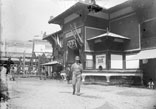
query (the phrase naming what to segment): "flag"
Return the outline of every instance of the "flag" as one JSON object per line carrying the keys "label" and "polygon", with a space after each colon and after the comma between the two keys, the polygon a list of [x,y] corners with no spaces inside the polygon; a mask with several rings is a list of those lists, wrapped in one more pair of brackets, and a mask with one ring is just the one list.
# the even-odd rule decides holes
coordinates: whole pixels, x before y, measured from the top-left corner
{"label": "flag", "polygon": [[59,37],[58,35],[53,35],[55,36],[52,36],[53,41],[54,40],[56,47],[62,48],[62,46],[60,42]]}
{"label": "flag", "polygon": [[[58,52],[58,54],[63,54],[63,48],[61,43],[59,39],[59,36],[58,35],[54,35],[52,36],[51,36],[54,41],[55,45],[55,48]],[[56,51],[55,50],[55,52],[56,52]]]}
{"label": "flag", "polygon": [[76,42],[72,41],[68,41],[67,45],[68,45],[69,48],[74,49],[78,47],[77,43],[77,39],[74,31],[71,29],[71,31],[73,34],[74,38]]}
{"label": "flag", "polygon": [[62,45],[59,38],[58,33],[57,36],[56,35],[58,45],[62,48]]}
{"label": "flag", "polygon": [[57,41],[55,37],[56,36],[51,36],[51,37],[54,41],[55,45],[57,45]]}
{"label": "flag", "polygon": [[[74,24],[74,32],[72,29],[73,28],[71,24],[71,28],[73,34],[78,46],[80,47],[78,48],[82,48],[84,44],[82,39],[80,35],[77,30],[76,26]],[[76,34],[76,35],[75,36],[75,34]]]}
{"label": "flag", "polygon": [[80,35],[77,30],[76,26],[74,24],[74,28],[77,35],[77,39],[79,43],[79,44],[82,48],[83,44],[83,41]]}

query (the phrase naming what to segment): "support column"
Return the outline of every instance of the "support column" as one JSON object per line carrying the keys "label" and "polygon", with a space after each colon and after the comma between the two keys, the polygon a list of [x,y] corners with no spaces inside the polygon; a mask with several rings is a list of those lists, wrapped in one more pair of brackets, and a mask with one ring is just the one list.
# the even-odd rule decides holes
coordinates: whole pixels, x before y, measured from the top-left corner
{"label": "support column", "polygon": [[106,76],[106,82],[110,82],[110,76]]}

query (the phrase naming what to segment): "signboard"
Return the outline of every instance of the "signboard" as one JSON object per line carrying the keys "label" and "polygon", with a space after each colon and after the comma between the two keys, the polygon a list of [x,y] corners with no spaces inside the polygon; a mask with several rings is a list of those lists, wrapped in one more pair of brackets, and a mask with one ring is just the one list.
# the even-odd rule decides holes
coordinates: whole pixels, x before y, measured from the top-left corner
{"label": "signboard", "polygon": [[92,69],[93,67],[93,55],[86,55],[86,69]]}
{"label": "signboard", "polygon": [[101,65],[104,70],[106,67],[106,55],[104,54],[100,55],[96,55],[96,69],[99,69],[99,65],[100,67]]}
{"label": "signboard", "polygon": [[71,39],[73,40],[69,40],[67,43],[67,46],[72,49],[73,49],[77,48],[77,44],[75,40],[76,39]]}
{"label": "signboard", "polygon": [[[72,32],[67,32],[69,33],[66,33],[65,37],[68,38],[74,36]],[[78,28],[77,31],[78,34],[82,33],[81,32],[81,28]],[[74,29],[73,31],[75,31]]]}

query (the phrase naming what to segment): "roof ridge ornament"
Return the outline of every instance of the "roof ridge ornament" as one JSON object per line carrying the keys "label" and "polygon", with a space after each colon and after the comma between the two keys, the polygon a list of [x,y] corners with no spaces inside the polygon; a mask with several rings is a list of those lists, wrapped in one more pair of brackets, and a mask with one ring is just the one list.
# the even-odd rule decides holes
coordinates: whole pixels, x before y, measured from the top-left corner
{"label": "roof ridge ornament", "polygon": [[102,11],[103,9],[101,6],[97,5],[95,0],[86,0],[84,1],[88,3],[86,4],[89,4],[88,8],[89,12],[97,13],[98,12]]}

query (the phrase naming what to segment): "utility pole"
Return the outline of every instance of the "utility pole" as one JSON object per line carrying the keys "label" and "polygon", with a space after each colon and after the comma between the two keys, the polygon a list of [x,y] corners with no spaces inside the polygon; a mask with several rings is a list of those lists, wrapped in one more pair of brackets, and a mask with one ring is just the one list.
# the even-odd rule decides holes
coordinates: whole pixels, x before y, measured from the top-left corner
{"label": "utility pole", "polygon": [[2,44],[3,46],[2,39],[2,21],[1,18],[2,20],[1,16],[2,18],[1,14],[2,12],[1,9],[2,10],[1,6],[2,6],[1,2],[3,1],[0,0],[0,57],[1,59],[2,53]]}

